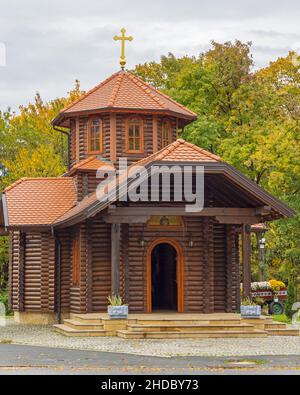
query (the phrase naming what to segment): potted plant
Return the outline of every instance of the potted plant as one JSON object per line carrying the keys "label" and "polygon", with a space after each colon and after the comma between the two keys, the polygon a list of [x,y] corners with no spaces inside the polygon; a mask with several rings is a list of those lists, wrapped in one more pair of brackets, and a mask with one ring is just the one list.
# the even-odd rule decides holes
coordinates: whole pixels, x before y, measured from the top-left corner
{"label": "potted plant", "polygon": [[261,306],[256,303],[249,298],[244,298],[241,304],[241,314],[242,318],[259,318],[261,315]]}
{"label": "potted plant", "polygon": [[123,303],[122,297],[115,295],[110,295],[112,296],[108,296],[108,303],[109,301],[108,310],[108,314],[111,319],[127,319],[128,317],[128,306]]}

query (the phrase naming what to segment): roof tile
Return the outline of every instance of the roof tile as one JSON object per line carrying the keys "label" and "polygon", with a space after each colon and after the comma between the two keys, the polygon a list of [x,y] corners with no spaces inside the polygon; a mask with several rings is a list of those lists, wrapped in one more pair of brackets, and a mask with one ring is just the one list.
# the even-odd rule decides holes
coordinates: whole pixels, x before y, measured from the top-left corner
{"label": "roof tile", "polygon": [[[188,119],[192,120],[196,118],[196,114],[146,83],[136,76],[129,72],[119,71],[88,92],[76,101],[61,111],[59,117],[63,117],[75,112],[110,109],[144,110],[153,111],[171,112]],[[54,123],[58,122],[57,119],[52,122]]]}
{"label": "roof tile", "polygon": [[9,226],[50,225],[58,218],[71,209],[76,204],[77,198],[75,183],[72,178],[64,177],[58,177],[56,178],[25,178],[18,181],[5,189],[6,202],[7,206]]}

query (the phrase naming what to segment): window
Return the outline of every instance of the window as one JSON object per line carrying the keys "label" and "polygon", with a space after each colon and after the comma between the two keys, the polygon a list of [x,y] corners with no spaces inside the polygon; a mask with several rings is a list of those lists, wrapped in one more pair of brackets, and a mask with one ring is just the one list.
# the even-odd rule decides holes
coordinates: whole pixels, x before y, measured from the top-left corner
{"label": "window", "polygon": [[171,123],[168,121],[163,121],[162,126],[162,148],[172,143],[172,132]]}
{"label": "window", "polygon": [[78,231],[73,237],[72,248],[72,282],[73,286],[79,286],[80,284],[80,235]]}
{"label": "window", "polygon": [[93,118],[89,120],[88,125],[88,153],[91,154],[95,154],[102,153],[103,137],[103,130],[102,123],[101,119],[97,118]]}
{"label": "window", "polygon": [[144,149],[143,148],[143,122],[141,118],[137,117],[132,117],[127,120],[126,135],[126,152],[131,153],[142,153]]}

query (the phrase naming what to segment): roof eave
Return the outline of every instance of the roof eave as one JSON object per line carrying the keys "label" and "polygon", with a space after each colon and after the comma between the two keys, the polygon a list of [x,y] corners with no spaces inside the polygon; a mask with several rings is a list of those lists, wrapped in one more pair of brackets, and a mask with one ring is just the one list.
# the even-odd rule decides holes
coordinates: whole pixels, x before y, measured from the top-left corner
{"label": "roof eave", "polygon": [[[135,113],[154,114],[169,115],[186,121],[187,124],[194,121],[198,118],[197,114],[185,114],[178,112],[166,109],[146,109],[136,108],[114,107],[103,107],[99,108],[86,110],[64,112],[59,114],[51,122],[52,126],[62,126],[63,122],[67,121],[69,118],[82,115],[84,116],[91,115],[97,113],[111,112],[116,113],[116,112],[125,113]],[[66,127],[70,124],[65,124]]]}

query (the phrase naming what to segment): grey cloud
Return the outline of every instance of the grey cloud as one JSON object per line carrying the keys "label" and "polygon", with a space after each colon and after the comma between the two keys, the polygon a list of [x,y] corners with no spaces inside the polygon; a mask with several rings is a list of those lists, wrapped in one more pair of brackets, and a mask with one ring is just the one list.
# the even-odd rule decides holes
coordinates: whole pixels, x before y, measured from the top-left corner
{"label": "grey cloud", "polygon": [[120,28],[125,24],[129,33],[134,35],[135,41],[128,46],[128,66],[132,67],[137,63],[159,59],[160,55],[165,54],[170,51],[177,55],[190,54],[196,55],[209,47],[210,40],[223,41],[238,39],[245,41],[253,41],[253,54],[257,67],[263,66],[278,56],[284,56],[300,38],[297,16],[300,6],[296,1],[262,0],[218,0],[205,1],[193,0],[151,0],[130,0],[126,2],[119,0],[71,0],[36,0],[16,1],[0,0],[0,42],[5,42],[7,49],[7,67],[0,67],[0,110],[11,106],[15,109],[33,99],[35,92],[39,91],[46,100],[64,95],[71,89],[76,78],[80,80],[84,89],[88,89],[118,69],[119,45],[112,40],[113,35],[119,32]]}

